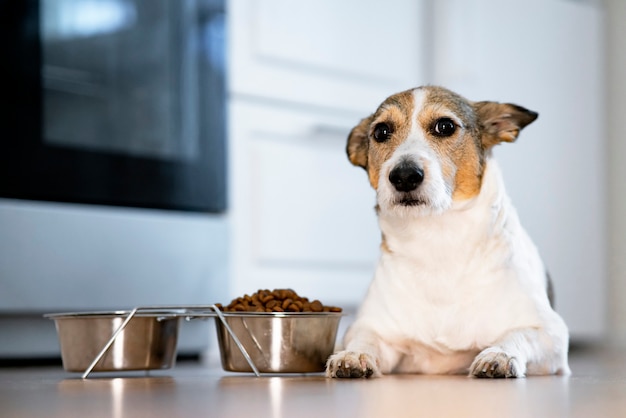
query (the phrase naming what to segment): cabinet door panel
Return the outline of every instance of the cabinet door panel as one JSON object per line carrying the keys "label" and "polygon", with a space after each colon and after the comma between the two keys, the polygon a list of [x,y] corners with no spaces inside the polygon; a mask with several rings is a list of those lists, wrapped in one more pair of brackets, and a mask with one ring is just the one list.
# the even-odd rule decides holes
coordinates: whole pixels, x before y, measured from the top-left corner
{"label": "cabinet door panel", "polygon": [[250,179],[253,184],[254,213],[258,230],[254,244],[259,263],[284,263],[297,264],[304,267],[322,265],[350,268],[370,265],[375,256],[371,250],[376,238],[372,233],[375,227],[373,191],[366,190],[367,178],[362,170],[350,166],[344,151],[343,138],[333,138],[333,141],[322,145],[309,143],[305,141],[283,141],[261,140],[264,144],[255,144],[250,164],[257,169]]}
{"label": "cabinet door panel", "polygon": [[391,0],[386,2],[350,0],[343,1],[323,0],[294,1],[282,0],[240,0],[230,2],[231,87],[236,93],[256,95],[330,107],[360,110],[371,110],[388,95],[424,83],[423,58],[425,26],[422,21],[424,15],[423,1],[403,0]]}
{"label": "cabinet door panel", "polygon": [[380,237],[374,209],[376,192],[370,188],[365,171],[351,165],[346,156],[345,147],[349,131],[358,119],[260,106],[235,101],[231,109],[231,200],[233,280],[233,295],[248,293],[262,287],[292,287],[297,291],[340,303],[357,304],[369,283],[378,255]]}
{"label": "cabinet door panel", "polygon": [[[260,60],[274,60],[278,66],[282,64],[301,67],[302,71],[313,72],[324,71],[334,73],[336,77],[347,76],[357,76],[363,79],[391,84],[396,76],[410,78],[416,74],[410,74],[412,54],[405,50],[408,42],[388,42],[387,39],[399,39],[409,31],[418,16],[410,13],[394,13],[393,24],[383,17],[391,10],[411,12],[405,0],[376,1],[346,0],[339,2],[335,0],[313,0],[296,2],[289,0],[261,0],[254,3],[254,17],[257,32],[252,44],[254,52]],[[390,71],[390,60],[398,66]],[[276,18],[283,15],[282,19]]]}

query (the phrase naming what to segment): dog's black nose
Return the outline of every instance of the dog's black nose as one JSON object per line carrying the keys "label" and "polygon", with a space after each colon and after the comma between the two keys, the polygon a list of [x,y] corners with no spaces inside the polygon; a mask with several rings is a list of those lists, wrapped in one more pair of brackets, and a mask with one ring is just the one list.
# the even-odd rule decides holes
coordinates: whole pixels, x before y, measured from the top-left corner
{"label": "dog's black nose", "polygon": [[424,178],[424,171],[412,163],[401,163],[392,170],[389,175],[389,180],[393,185],[397,191],[404,192],[409,192],[415,190],[422,182]]}

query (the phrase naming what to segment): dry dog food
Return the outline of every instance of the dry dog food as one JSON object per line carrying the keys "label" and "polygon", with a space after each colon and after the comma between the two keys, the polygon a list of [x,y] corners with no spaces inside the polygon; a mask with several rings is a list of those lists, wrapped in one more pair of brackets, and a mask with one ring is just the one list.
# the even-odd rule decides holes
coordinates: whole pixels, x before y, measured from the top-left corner
{"label": "dry dog food", "polygon": [[296,292],[291,289],[276,289],[272,291],[259,289],[256,293],[249,295],[245,295],[232,300],[228,306],[217,305],[219,309],[228,312],[341,312],[342,308],[331,306],[325,306],[318,300],[309,301],[308,298],[299,296]]}

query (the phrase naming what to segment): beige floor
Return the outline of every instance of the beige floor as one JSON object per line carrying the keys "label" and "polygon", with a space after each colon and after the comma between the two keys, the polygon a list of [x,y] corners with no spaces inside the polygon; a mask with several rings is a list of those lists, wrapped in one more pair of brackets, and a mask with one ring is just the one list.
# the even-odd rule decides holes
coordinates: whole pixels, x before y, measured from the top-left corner
{"label": "beige floor", "polygon": [[172,370],[156,372],[91,378],[84,381],[74,374],[67,374],[59,367],[15,369],[8,368],[0,369],[0,416],[4,418],[23,417],[256,417],[403,417],[407,416],[436,417],[626,417],[626,353],[597,350],[574,351],[571,357],[572,377],[540,377],[512,380],[481,380],[462,377],[418,376],[389,376],[377,379],[349,381],[327,379],[321,376],[256,377],[223,372],[218,368],[192,363],[180,363]]}

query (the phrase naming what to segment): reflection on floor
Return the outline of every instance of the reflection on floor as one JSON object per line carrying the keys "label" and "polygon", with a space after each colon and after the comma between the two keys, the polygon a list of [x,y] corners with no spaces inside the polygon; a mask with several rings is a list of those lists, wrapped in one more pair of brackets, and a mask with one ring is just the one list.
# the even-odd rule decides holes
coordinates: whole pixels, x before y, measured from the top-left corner
{"label": "reflection on floor", "polygon": [[507,417],[626,417],[626,352],[587,347],[574,349],[571,356],[572,377],[538,377],[504,380],[482,380],[464,377],[399,375],[367,380],[348,381],[327,379],[320,375],[255,377],[251,375],[226,373],[213,363],[181,362],[174,369],[156,372],[97,376],[83,381],[75,374],[67,374],[59,367],[0,368],[0,403],[3,417],[68,417],[73,416],[108,417],[210,416],[235,417],[250,415],[261,417],[386,417],[394,416]]}

